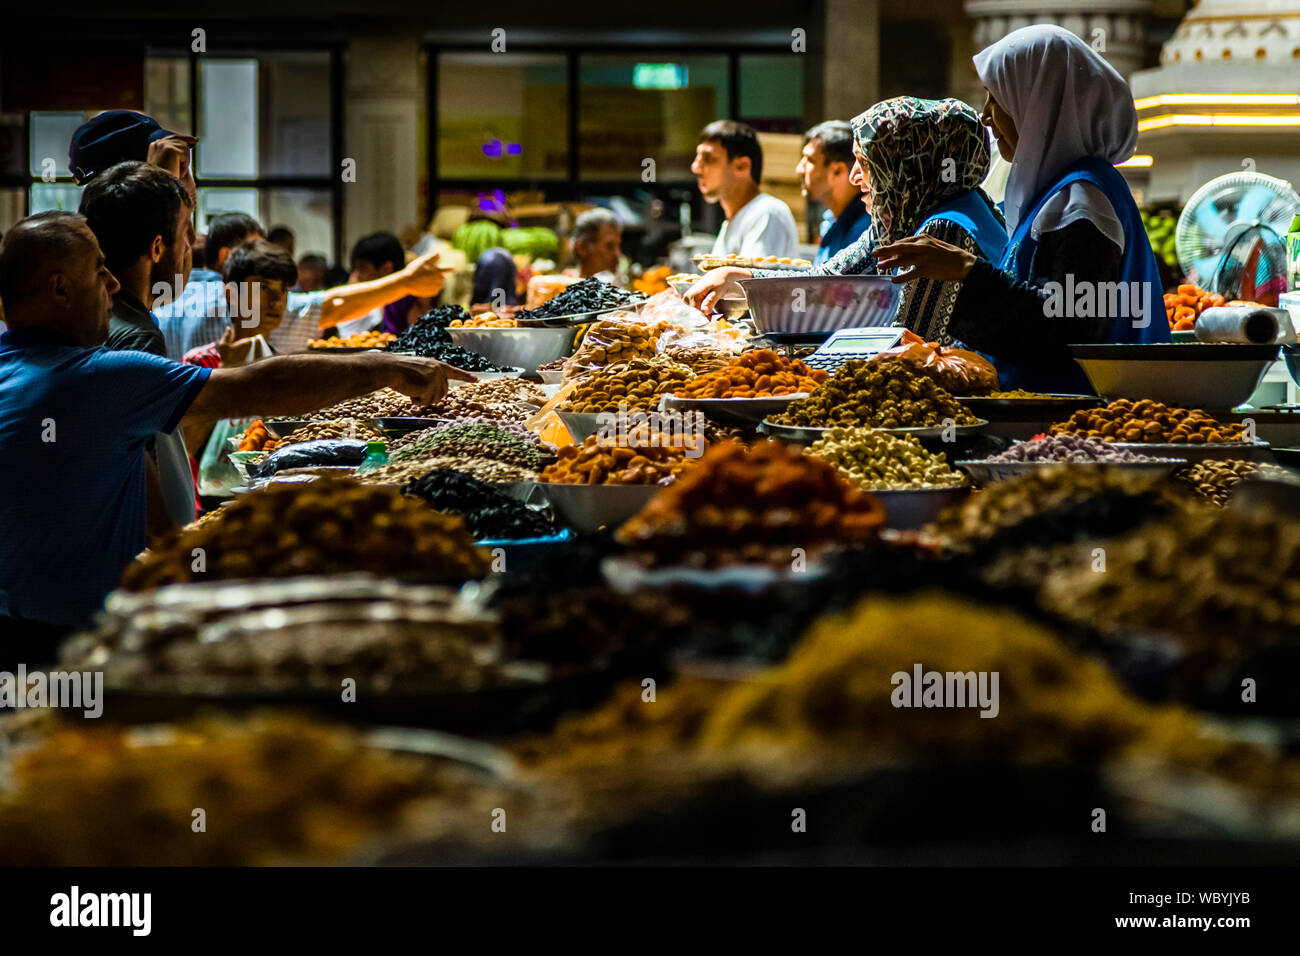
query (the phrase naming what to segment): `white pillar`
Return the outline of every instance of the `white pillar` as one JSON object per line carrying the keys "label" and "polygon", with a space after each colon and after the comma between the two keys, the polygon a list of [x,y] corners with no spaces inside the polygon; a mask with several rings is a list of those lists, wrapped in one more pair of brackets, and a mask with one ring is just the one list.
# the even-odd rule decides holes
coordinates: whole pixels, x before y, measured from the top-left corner
{"label": "white pillar", "polygon": [[405,226],[418,224],[420,167],[419,123],[425,88],[418,34],[412,32],[369,34],[351,39],[346,57],[344,158],[355,160],[355,182],[344,182],[344,252],[361,236],[383,229],[399,235]]}

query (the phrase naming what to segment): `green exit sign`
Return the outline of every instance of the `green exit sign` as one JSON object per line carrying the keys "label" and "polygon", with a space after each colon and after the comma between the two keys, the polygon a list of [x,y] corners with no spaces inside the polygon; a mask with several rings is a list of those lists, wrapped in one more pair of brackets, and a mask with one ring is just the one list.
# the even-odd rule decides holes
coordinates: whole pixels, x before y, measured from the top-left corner
{"label": "green exit sign", "polygon": [[634,66],[633,83],[637,89],[676,89],[688,86],[688,67],[680,64],[666,63],[639,63]]}

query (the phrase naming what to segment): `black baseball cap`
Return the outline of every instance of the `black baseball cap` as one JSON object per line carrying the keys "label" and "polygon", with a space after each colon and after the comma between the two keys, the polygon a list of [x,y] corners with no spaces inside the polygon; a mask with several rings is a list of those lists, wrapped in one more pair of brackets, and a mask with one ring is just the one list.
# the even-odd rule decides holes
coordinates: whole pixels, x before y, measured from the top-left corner
{"label": "black baseball cap", "polygon": [[72,136],[69,151],[69,168],[77,184],[85,185],[99,173],[120,162],[131,160],[147,160],[149,144],[156,140],[177,134],[163,128],[152,117],[129,110],[111,110],[100,113],[79,127]]}

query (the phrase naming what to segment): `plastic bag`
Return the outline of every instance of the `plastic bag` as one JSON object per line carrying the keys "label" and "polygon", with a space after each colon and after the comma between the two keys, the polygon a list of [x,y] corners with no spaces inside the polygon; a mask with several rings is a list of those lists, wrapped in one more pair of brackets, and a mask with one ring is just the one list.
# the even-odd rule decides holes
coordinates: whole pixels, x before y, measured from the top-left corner
{"label": "plastic bag", "polygon": [[322,467],[327,466],[358,466],[365,457],[367,441],[359,439],[323,439],[315,441],[297,443],[277,450],[260,463],[249,468],[249,475],[254,478],[266,478],[289,469]]}
{"label": "plastic bag", "polygon": [[641,305],[638,312],[642,320],[651,323],[666,322],[683,329],[698,329],[704,327],[708,321],[699,311],[688,305],[673,291],[667,290],[655,294]]}
{"label": "plastic bag", "polygon": [[657,343],[657,352],[689,367],[698,374],[714,370],[728,364],[742,352],[746,341],[743,331],[723,321],[698,330],[668,329],[660,337]]}
{"label": "plastic bag", "polygon": [[652,358],[656,353],[657,344],[661,335],[673,326],[666,322],[648,323],[636,315],[615,315],[596,322],[589,326],[577,350],[565,361],[563,381],[567,382],[591,371],[636,358]]}
{"label": "plastic bag", "polygon": [[910,331],[905,331],[898,345],[877,354],[871,361],[899,360],[915,371],[931,378],[941,387],[955,395],[972,396],[990,393],[999,390],[997,371],[993,364],[977,352],[941,346],[936,343],[926,342]]}
{"label": "plastic bag", "polygon": [[[199,457],[197,489],[200,496],[217,497],[231,497],[234,488],[244,484],[244,480],[227,457],[232,448],[228,438],[239,436],[258,419],[252,418],[239,419],[225,419],[217,421],[210,436]],[[244,365],[250,364],[274,354],[265,338],[259,335],[254,338]]]}

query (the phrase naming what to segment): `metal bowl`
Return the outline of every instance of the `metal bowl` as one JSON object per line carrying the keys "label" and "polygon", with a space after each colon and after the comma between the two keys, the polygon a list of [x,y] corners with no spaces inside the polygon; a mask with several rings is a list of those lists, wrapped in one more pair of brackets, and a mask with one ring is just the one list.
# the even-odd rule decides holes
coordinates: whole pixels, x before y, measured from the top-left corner
{"label": "metal bowl", "polygon": [[571,328],[449,328],[449,332],[455,345],[480,354],[498,366],[519,368],[526,372],[535,371],[538,366],[570,355],[573,350],[575,330]]}
{"label": "metal bowl", "polygon": [[666,395],[661,401],[661,406],[664,410],[684,413],[701,412],[710,419],[728,425],[748,426],[758,424],[770,416],[783,412],[792,401],[808,396],[805,391],[791,395],[749,398],[679,398],[673,395]]}
{"label": "metal bowl", "polygon": [[539,483],[537,487],[564,523],[583,533],[595,532],[602,527],[617,527],[641,511],[649,501],[664,488],[658,485],[600,485]]}
{"label": "metal bowl", "polygon": [[969,485],[947,488],[888,490],[866,490],[881,501],[886,510],[886,527],[897,530],[915,530],[933,522],[944,509],[961,503],[972,492]]}
{"label": "metal bowl", "polygon": [[1255,391],[1278,355],[1278,345],[1190,344],[1123,344],[1071,345],[1071,352],[1098,394],[1108,400],[1127,398],[1134,400],[1150,399],[1169,405],[1215,409],[1229,409],[1246,402]]}
{"label": "metal bowl", "polygon": [[853,328],[885,326],[892,324],[900,304],[903,286],[892,282],[888,276],[795,276],[740,280],[757,330],[761,333],[811,333]]}
{"label": "metal bowl", "polygon": [[1112,469],[1155,477],[1167,474],[1188,463],[1186,457],[1147,462],[1094,462],[1006,461],[957,461],[952,465],[969,473],[973,479],[982,485],[1001,480],[1009,480],[1029,474],[1037,474],[1054,467],[1077,469]]}
{"label": "metal bowl", "polygon": [[599,419],[602,414],[613,416],[617,413],[583,413],[559,411],[558,416],[575,443],[581,445],[590,436],[596,434],[599,428]]}

